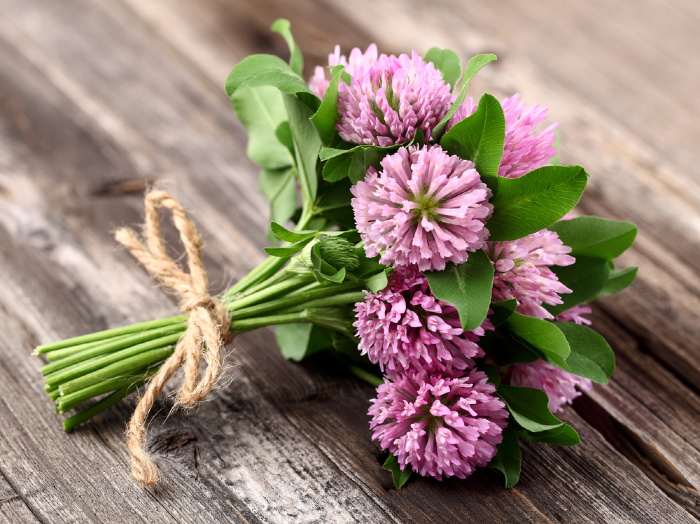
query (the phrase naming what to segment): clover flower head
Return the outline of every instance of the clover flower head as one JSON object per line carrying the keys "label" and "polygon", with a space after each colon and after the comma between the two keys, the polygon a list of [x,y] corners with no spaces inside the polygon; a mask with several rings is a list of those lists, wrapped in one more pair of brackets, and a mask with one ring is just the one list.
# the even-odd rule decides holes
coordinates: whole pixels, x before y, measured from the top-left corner
{"label": "clover flower head", "polygon": [[485,329],[494,329],[487,319],[482,326],[473,331],[466,332],[462,329],[457,310],[450,304],[436,299],[430,291],[427,280],[415,267],[398,269],[393,272],[385,289],[375,294],[365,292],[365,300],[356,304],[356,320],[353,325],[360,340],[359,348],[362,354],[367,354],[370,361],[377,363],[389,377],[418,372],[424,373],[437,372],[449,375],[458,374],[474,366],[474,358],[483,357],[484,353],[477,343]]}
{"label": "clover flower head", "polygon": [[[505,98],[501,103],[505,118],[505,137],[504,152],[499,169],[499,175],[509,178],[516,178],[548,164],[549,160],[556,156],[557,150],[555,146],[557,122],[538,132],[537,127],[547,117],[547,108],[538,104],[527,106],[525,102],[519,100],[519,93],[511,97]],[[455,113],[448,124],[448,130],[457,123],[475,112],[477,105],[472,98],[468,97]]]}
{"label": "clover flower head", "polygon": [[493,207],[488,201],[492,194],[471,162],[446,153],[438,145],[421,147],[400,148],[395,154],[385,156],[381,163],[381,171],[370,168],[365,179],[351,188],[354,197],[351,202],[358,230],[361,234],[367,256],[374,257],[381,253],[380,263],[397,266],[415,265],[422,271],[444,269],[447,262],[461,263],[467,260],[470,252],[482,248],[489,233],[484,225],[493,212]]}
{"label": "clover flower head", "polygon": [[397,459],[402,470],[409,466],[422,476],[432,476],[440,480],[447,477],[467,478],[478,467],[486,466],[496,453],[496,447],[502,440],[502,431],[507,425],[508,414],[502,401],[494,396],[495,386],[487,381],[487,374],[473,369],[469,374],[461,378],[448,378],[438,375],[409,375],[398,377],[393,381],[387,380],[377,388],[377,398],[372,400],[369,414],[372,418],[370,426],[373,431],[372,439],[379,441],[381,447],[391,452]]}
{"label": "clover flower head", "polygon": [[550,412],[555,413],[560,412],[564,404],[571,404],[573,400],[584,392],[590,391],[592,387],[592,381],[560,369],[540,359],[530,363],[517,363],[510,367],[508,381],[510,385],[517,386],[533,387],[542,390],[548,395]]}
{"label": "clover flower head", "polygon": [[556,233],[546,229],[514,241],[488,242],[485,249],[494,265],[495,272],[492,296],[493,301],[516,299],[518,303],[516,311],[527,316],[545,319],[554,318],[541,304],[557,305],[562,303],[559,293],[568,293],[572,291],[559,281],[557,276],[549,267],[554,265],[563,266],[572,265],[576,261],[569,253],[571,248],[563,244]]}
{"label": "clover flower head", "polygon": [[383,54],[369,67],[357,68],[352,74],[350,85],[341,82],[339,86],[338,105],[339,120],[337,126],[340,137],[346,142],[363,145],[391,146],[411,140],[418,129],[422,130],[426,141],[430,140],[432,130],[451,107],[450,85],[445,83],[439,70],[431,63],[426,62],[414,51],[412,55],[388,56]]}
{"label": "clover flower head", "polygon": [[580,325],[587,325],[589,326],[593,323],[589,320],[581,315],[592,313],[592,309],[585,303],[583,303],[572,307],[564,311],[555,317],[555,321],[560,322],[566,322],[570,321]]}
{"label": "clover flower head", "polygon": [[[367,74],[368,69],[377,61],[378,55],[376,44],[372,43],[363,54],[359,48],[354,48],[350,53],[349,57],[340,54],[340,46],[336,45],[333,53],[329,54],[328,61],[328,66],[345,65],[345,71],[351,75],[356,75],[361,77]],[[326,77],[326,68],[319,66],[315,67],[314,74],[309,81],[309,86],[312,92],[322,99],[323,98],[330,83],[330,79]]]}

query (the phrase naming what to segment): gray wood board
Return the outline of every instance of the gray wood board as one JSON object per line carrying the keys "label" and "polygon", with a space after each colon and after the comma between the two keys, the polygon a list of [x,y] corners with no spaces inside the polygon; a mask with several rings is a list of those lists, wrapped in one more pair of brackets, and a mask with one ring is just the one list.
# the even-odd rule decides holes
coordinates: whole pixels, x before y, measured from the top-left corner
{"label": "gray wood board", "polygon": [[[298,2],[293,10],[283,2],[133,2],[96,4],[79,0],[58,3],[4,0],[0,31],[0,305],[4,335],[0,341],[0,473],[0,513],[7,521],[96,522],[346,521],[575,522],[691,522],[698,513],[698,327],[698,183],[690,137],[698,134],[687,111],[672,124],[676,149],[665,155],[668,144],[634,119],[659,117],[654,112],[641,116],[615,104],[614,96],[642,70],[634,31],[619,38],[628,45],[601,58],[599,49],[617,42],[606,27],[592,52],[585,41],[572,41],[566,54],[546,53],[567,31],[542,31],[558,17],[572,24],[581,13],[573,6],[529,15],[509,1],[506,7],[481,8],[475,17],[445,1],[428,9],[413,1],[384,23],[355,14],[372,4],[358,1],[356,11],[334,2]],[[171,404],[163,400],[151,425],[149,447],[163,473],[163,482],[153,490],[141,490],[130,477],[122,433],[131,408],[126,402],[70,435],[65,435],[43,391],[38,372],[41,360],[28,354],[34,344],[174,313],[173,303],[110,237],[116,227],[140,221],[142,188],[156,180],[169,180],[207,239],[205,259],[215,290],[221,290],[263,258],[266,204],[256,190],[255,169],[245,159],[245,133],[232,115],[221,85],[230,65],[250,52],[285,52],[284,45],[267,31],[276,16],[291,18],[298,41],[307,52],[307,71],[336,42],[364,46],[373,39],[389,52],[449,45],[464,55],[494,49],[501,52],[501,63],[479,77],[474,87],[505,95],[517,88],[530,100],[546,102],[564,130],[566,162],[581,163],[596,175],[581,211],[638,222],[643,227],[639,241],[623,262],[641,266],[639,283],[619,297],[603,300],[595,313],[596,326],[618,351],[619,366],[613,381],[566,410],[565,418],[581,432],[583,445],[568,449],[539,445],[524,445],[523,479],[515,489],[503,490],[500,475],[486,470],[465,481],[438,482],[420,479],[397,491],[379,464],[380,449],[370,441],[366,412],[373,389],[348,376],[321,372],[322,360],[296,365],[282,360],[269,330],[243,336],[232,343],[232,361],[240,365],[233,382],[189,417],[168,414]],[[668,83],[679,72],[666,64],[663,75],[650,76],[638,97],[655,96],[676,112],[686,92],[684,82]],[[684,30],[674,38],[698,39],[684,24],[698,14],[682,3],[664,16],[666,31]],[[611,84],[576,85],[575,72],[596,57]],[[650,4],[630,14],[634,28],[657,9]],[[680,209],[688,213],[689,233],[675,218]],[[514,22],[527,15],[527,29]]]}

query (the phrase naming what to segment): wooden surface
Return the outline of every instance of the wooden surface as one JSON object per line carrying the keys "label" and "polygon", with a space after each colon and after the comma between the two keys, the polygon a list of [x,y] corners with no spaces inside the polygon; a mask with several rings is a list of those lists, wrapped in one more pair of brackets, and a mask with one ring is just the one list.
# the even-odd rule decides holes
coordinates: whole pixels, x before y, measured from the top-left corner
{"label": "wooden surface", "polygon": [[[0,0],[0,493],[0,521],[23,522],[694,522],[700,515],[700,172],[700,106],[696,101],[700,78],[700,3],[690,0],[492,2],[385,0],[276,0],[128,0],[95,2],[90,0]],[[548,104],[552,120],[560,122],[563,163],[582,163],[593,176],[579,211],[638,223],[641,233],[622,263],[640,266],[639,279],[629,291],[596,304],[594,322],[617,352],[618,368],[609,386],[596,388],[562,415],[582,435],[583,444],[572,449],[523,444],[523,477],[515,489],[504,490],[500,475],[486,469],[465,481],[415,480],[398,492],[378,462],[380,448],[370,441],[366,412],[373,389],[348,376],[321,373],[319,360],[297,366],[282,359],[269,329],[239,337],[233,345],[231,359],[240,366],[232,383],[187,419],[178,414],[166,418],[171,403],[163,401],[150,427],[149,447],[164,475],[155,490],[141,490],[131,478],[122,434],[131,408],[124,403],[68,436],[41,389],[40,359],[29,354],[36,344],[174,313],[174,300],[158,289],[110,235],[118,226],[139,223],[145,184],[165,180],[191,212],[207,239],[205,262],[218,292],[262,260],[267,205],[256,189],[256,169],[245,159],[245,133],[232,114],[222,84],[236,61],[255,51],[286,55],[283,40],[267,31],[273,19],[287,16],[307,59],[307,75],[338,42],[344,50],[376,41],[385,52],[424,51],[431,46],[453,47],[464,58],[480,52],[497,52],[500,60],[478,75],[472,93],[488,90],[500,97],[519,91],[526,101]]]}

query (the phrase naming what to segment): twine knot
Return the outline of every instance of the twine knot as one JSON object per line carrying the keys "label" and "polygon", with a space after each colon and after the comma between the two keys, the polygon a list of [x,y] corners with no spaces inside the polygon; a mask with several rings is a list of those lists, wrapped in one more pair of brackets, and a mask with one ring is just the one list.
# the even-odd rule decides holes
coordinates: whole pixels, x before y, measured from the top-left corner
{"label": "twine knot", "polygon": [[[139,401],[128,425],[128,448],[131,454],[132,474],[140,483],[142,487],[154,485],[158,478],[157,468],[145,451],[146,419],[152,407],[168,380],[177,369],[184,367],[185,378],[179,390],[177,404],[185,408],[193,408],[208,395],[224,370],[222,345],[230,339],[229,329],[230,321],[227,313],[218,300],[208,294],[208,278],[201,259],[202,238],[180,204],[173,196],[164,191],[156,190],[147,194],[145,201],[146,213],[142,243],[133,231],[123,228],[116,232],[115,237],[162,284],[174,290],[180,298],[180,309],[189,314],[187,328],[177,344],[173,354],[166,360],[150,381],[144,394]],[[167,253],[161,233],[158,211],[161,206],[171,211],[173,222],[179,233],[187,255],[188,274],[182,270]],[[199,375],[203,356],[207,365],[203,378]]]}

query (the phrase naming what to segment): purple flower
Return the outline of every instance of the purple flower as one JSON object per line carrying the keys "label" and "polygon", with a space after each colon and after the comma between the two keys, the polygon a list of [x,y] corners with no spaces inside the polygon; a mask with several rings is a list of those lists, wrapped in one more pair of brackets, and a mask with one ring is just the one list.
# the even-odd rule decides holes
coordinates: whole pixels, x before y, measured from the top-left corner
{"label": "purple flower", "polygon": [[353,196],[352,202],[357,228],[361,233],[367,256],[372,257],[382,253],[380,262],[387,265],[404,266],[414,264],[422,271],[444,269],[447,262],[461,263],[468,259],[468,252],[482,248],[489,233],[484,224],[493,212],[493,207],[488,201],[492,194],[475,169],[473,163],[448,154],[436,145],[420,149],[416,146],[399,149],[395,154],[386,156],[381,162],[382,172],[370,168],[365,179],[351,188]]}
{"label": "purple flower", "polygon": [[518,303],[516,311],[527,316],[548,319],[554,318],[541,304],[555,305],[562,304],[559,293],[568,293],[572,291],[559,281],[557,276],[549,267],[553,265],[564,266],[574,264],[575,258],[567,254],[572,250],[563,244],[556,233],[546,229],[514,241],[488,242],[485,250],[494,264],[495,273],[492,300],[497,301],[516,299]]}
{"label": "purple flower", "polygon": [[370,428],[374,430],[372,440],[378,440],[382,448],[389,451],[397,458],[402,470],[409,465],[422,476],[432,476],[440,480],[446,477],[466,478],[478,467],[486,466],[496,453],[496,447],[502,440],[502,431],[507,425],[508,414],[502,401],[494,396],[495,386],[487,381],[487,374],[473,369],[468,375],[461,378],[447,378],[437,375],[416,375],[399,377],[394,382],[387,380],[377,388],[377,398],[373,400],[368,414],[372,417]]}
{"label": "purple flower", "polygon": [[591,314],[592,310],[586,303],[582,303],[564,311],[555,317],[555,321],[562,322],[572,321],[580,325],[591,325],[591,320],[583,317],[584,314]]}
{"label": "purple flower", "polygon": [[[504,151],[498,175],[510,178],[517,178],[533,170],[547,165],[550,159],[556,156],[557,150],[553,144],[556,140],[556,135],[554,131],[559,124],[555,123],[538,132],[535,128],[547,117],[547,108],[537,104],[526,107],[525,102],[519,101],[519,93],[511,97],[505,98],[501,103],[505,117],[506,129]],[[448,129],[458,122],[474,113],[478,105],[469,96],[458,109],[448,124]]]}
{"label": "purple flower", "polygon": [[412,140],[417,129],[423,130],[427,142],[430,138],[432,129],[451,108],[450,84],[446,84],[432,63],[427,63],[414,51],[412,55],[388,56],[383,54],[368,68],[369,60],[365,59],[360,67],[355,68],[350,85],[341,82],[339,86],[338,109],[340,117],[337,127],[340,136],[344,141],[357,144],[387,146]]}
{"label": "purple flower", "polygon": [[448,303],[438,300],[432,295],[426,278],[416,268],[401,268],[394,271],[390,277],[388,287],[376,294],[365,292],[365,300],[356,304],[356,321],[353,325],[360,340],[359,348],[362,354],[367,354],[370,361],[377,363],[389,377],[418,372],[438,372],[448,374],[459,373],[474,366],[474,358],[485,356],[477,342],[486,329],[494,329],[489,320],[485,321],[484,325],[471,332],[463,332],[456,308]]}
{"label": "purple flower", "polygon": [[514,386],[520,386],[531,387],[543,390],[549,396],[549,408],[552,413],[560,411],[565,403],[571,404],[573,399],[581,395],[581,392],[588,392],[592,387],[591,380],[575,375],[555,367],[541,359],[530,363],[517,363],[509,368],[509,383]]}
{"label": "purple flower", "polygon": [[[377,61],[378,55],[376,44],[372,43],[368,47],[364,55],[359,48],[353,48],[348,58],[340,54],[340,46],[336,45],[334,53],[330,54],[328,66],[345,65],[345,71],[351,75],[355,75],[361,77],[366,75],[370,67]],[[309,86],[312,92],[322,99],[330,83],[330,79],[326,79],[326,69],[318,65],[315,69],[314,74],[309,81]]]}

